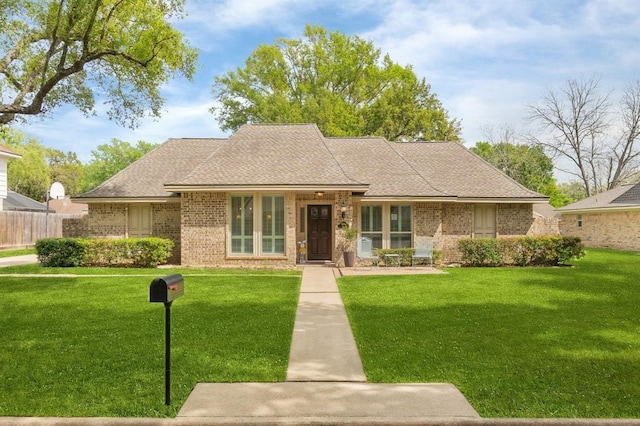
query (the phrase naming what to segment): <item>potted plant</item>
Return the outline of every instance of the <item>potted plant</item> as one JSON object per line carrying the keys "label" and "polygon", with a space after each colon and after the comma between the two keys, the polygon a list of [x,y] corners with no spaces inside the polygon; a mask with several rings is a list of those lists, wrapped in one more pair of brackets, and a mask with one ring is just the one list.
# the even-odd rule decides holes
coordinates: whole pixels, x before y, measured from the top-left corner
{"label": "potted plant", "polygon": [[353,250],[354,242],[357,237],[357,229],[349,226],[347,226],[342,228],[342,236],[345,241],[343,249],[343,255],[345,267],[353,267],[355,262],[355,253]]}

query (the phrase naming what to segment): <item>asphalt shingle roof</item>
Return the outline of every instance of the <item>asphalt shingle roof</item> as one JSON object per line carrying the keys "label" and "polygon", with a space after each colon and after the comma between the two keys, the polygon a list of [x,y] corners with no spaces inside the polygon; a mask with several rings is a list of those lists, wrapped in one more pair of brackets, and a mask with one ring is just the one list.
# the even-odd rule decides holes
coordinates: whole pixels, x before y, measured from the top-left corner
{"label": "asphalt shingle roof", "polygon": [[546,199],[546,197],[522,186],[457,142],[440,142],[436,143],[422,142],[412,143],[390,143],[393,147],[414,170],[419,173],[435,188],[453,196],[469,198],[535,198]]}
{"label": "asphalt shingle roof", "polygon": [[[3,203],[3,209],[6,210],[19,211],[42,212],[46,212],[46,204],[41,203],[28,197],[11,190],[7,190],[7,197]],[[53,209],[49,211],[54,212]]]}
{"label": "asphalt shingle roof", "polygon": [[320,186],[343,185],[361,185],[361,183],[347,176],[326,146],[326,140],[315,125],[244,125],[226,141],[222,143],[218,150],[186,176],[176,181],[164,181],[170,184],[203,186],[288,185],[316,185]]}
{"label": "asphalt shingle roof", "polygon": [[379,137],[359,138],[325,138],[315,125],[295,124],[270,124],[266,125],[245,125],[227,139],[170,139],[166,142],[95,189],[77,198],[126,198],[165,197],[173,195],[165,189],[188,189],[243,186],[290,186],[333,187],[367,189],[364,196],[377,197],[448,197],[541,199],[547,198],[521,186],[458,143],[393,143]]}
{"label": "asphalt shingle roof", "polygon": [[610,190],[606,191],[557,209],[560,212],[566,211],[587,210],[603,210],[628,207],[640,207],[640,184],[621,185]]}
{"label": "asphalt shingle roof", "polygon": [[175,194],[165,191],[164,184],[181,178],[193,170],[195,166],[199,164],[214,152],[227,139],[170,139],[94,189],[76,198],[120,198],[168,197]]}

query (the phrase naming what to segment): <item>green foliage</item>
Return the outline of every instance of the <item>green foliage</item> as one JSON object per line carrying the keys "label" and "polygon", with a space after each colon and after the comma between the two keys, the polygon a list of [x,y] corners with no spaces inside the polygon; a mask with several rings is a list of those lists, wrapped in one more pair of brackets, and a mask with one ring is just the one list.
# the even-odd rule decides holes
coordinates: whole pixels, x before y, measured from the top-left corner
{"label": "green foliage", "polygon": [[441,140],[460,140],[460,122],[450,117],[424,79],[420,80],[409,66],[403,67],[393,62],[371,43],[356,36],[348,36],[337,31],[329,33],[322,27],[307,25],[302,39],[280,39],[273,45],[260,45],[247,59],[244,67],[215,78],[213,93],[222,106],[212,109],[224,130],[235,130],[246,123],[316,123],[326,136],[338,136],[380,135],[390,140],[435,138]]}
{"label": "green foliage", "polygon": [[110,266],[121,267],[125,266],[142,267],[155,267],[166,262],[171,255],[174,244],[172,240],[157,238],[96,239],[66,238],[48,238],[39,240],[36,244],[36,250],[40,264],[46,267]]}
{"label": "green foliage", "polygon": [[142,141],[139,141],[135,146],[125,141],[114,138],[107,144],[101,144],[96,149],[91,152],[91,161],[83,167],[83,177],[80,188],[80,193],[86,192],[96,187],[143,156],[154,149],[158,145]]}
{"label": "green foliage", "polygon": [[48,149],[47,154],[47,158],[51,180],[53,182],[59,182],[64,186],[66,195],[71,196],[79,195],[79,190],[81,181],[83,174],[83,168],[81,163],[74,152],[69,152],[65,153],[61,151],[53,149]]}
{"label": "green foliage", "polygon": [[82,266],[85,248],[85,240],[76,238],[45,238],[37,241],[35,247],[39,263],[45,267],[73,267]]}
{"label": "green foliage", "polygon": [[181,16],[184,0],[134,1],[106,0],[16,0],[0,6],[0,58],[0,91],[3,95],[0,117],[0,124],[9,123],[17,117],[45,113],[63,104],[72,104],[87,115],[94,111],[94,91],[107,98],[106,103],[110,105],[109,116],[119,123],[134,126],[140,118],[148,114],[159,116],[162,103],[159,88],[174,74],[182,74],[189,78],[194,74],[197,52],[188,46],[182,35],[172,27],[172,22]]}
{"label": "green foliage", "polygon": [[462,239],[458,241],[459,248],[462,253],[461,257],[464,264],[470,266],[501,266],[505,263],[504,254],[504,250],[500,240],[489,238],[482,238],[478,239]]}
{"label": "green foliage", "polygon": [[19,256],[27,255],[36,254],[35,248],[25,248],[23,249],[13,249],[1,250],[0,253],[0,258]]}
{"label": "green foliage", "polygon": [[462,253],[462,261],[467,266],[501,266],[507,264],[521,266],[555,266],[565,264],[571,260],[580,258],[584,256],[584,247],[579,237],[551,236],[540,236],[538,237],[522,237],[491,239],[463,239],[457,242]]}
{"label": "green foliage", "polygon": [[126,238],[124,239],[89,239],[85,241],[85,250],[83,258],[83,266],[91,266],[96,267],[105,266],[109,267],[114,266],[154,267],[160,264],[166,263],[170,256],[174,245],[173,241],[168,239],[156,238]]}
{"label": "green foliage", "polygon": [[8,188],[21,194],[38,201],[45,201],[47,191],[51,184],[51,179],[46,159],[48,149],[42,145],[34,138],[27,138],[24,134],[17,130],[4,126],[0,126],[0,142],[15,152],[21,155],[23,158],[10,158],[7,162]]}
{"label": "green foliage", "polygon": [[561,194],[563,203],[559,205],[556,205],[556,207],[562,207],[562,206],[576,202],[586,198],[586,193],[582,184],[576,181],[561,183],[558,186],[558,192]]}
{"label": "green foliage", "polygon": [[473,152],[480,156],[513,179],[522,185],[532,190],[540,192],[554,182],[553,175],[553,162],[544,152],[542,147],[504,142],[492,144],[488,142],[477,142],[475,147],[471,148]]}
{"label": "green foliage", "polygon": [[22,158],[8,160],[8,187],[21,194],[41,202],[46,201],[46,193],[52,182],[59,182],[63,184],[67,195],[73,196],[78,194],[78,189],[82,175],[82,165],[74,152],[65,153],[61,151],[45,147],[36,138],[28,138],[21,132],[7,126],[0,126],[0,142],[22,156]]}

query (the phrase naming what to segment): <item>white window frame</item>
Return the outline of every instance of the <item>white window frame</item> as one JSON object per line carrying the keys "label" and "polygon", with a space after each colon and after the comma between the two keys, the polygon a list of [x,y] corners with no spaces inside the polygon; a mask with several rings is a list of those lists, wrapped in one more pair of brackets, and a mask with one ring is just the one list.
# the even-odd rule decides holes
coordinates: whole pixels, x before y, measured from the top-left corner
{"label": "white window frame", "polygon": [[[414,207],[412,203],[394,202],[382,202],[378,203],[373,202],[369,203],[361,203],[358,214],[359,214],[359,237],[362,237],[362,208],[366,206],[370,207],[375,206],[382,206],[382,249],[391,249],[391,206],[407,206],[410,208],[411,220],[411,229],[410,234],[411,238],[409,247],[413,247],[415,229],[414,216]],[[404,234],[410,232],[393,232],[393,234]],[[371,232],[364,232],[365,236]]]}
{"label": "white window frame", "polygon": [[[281,193],[257,192],[259,193],[230,193],[228,199],[228,204],[229,218],[227,224],[228,228],[227,235],[228,244],[227,245],[227,256],[240,258],[245,257],[258,257],[265,258],[286,256],[287,250],[287,211],[286,198],[285,194]],[[284,230],[283,239],[284,241],[282,253],[263,253],[262,247],[263,245],[263,196],[274,197],[282,197],[284,204]],[[249,253],[233,253],[233,246],[232,223],[233,219],[232,199],[235,197],[252,197],[253,201],[253,231],[251,237],[253,241],[253,250]],[[272,238],[277,239],[278,237],[272,235]]]}

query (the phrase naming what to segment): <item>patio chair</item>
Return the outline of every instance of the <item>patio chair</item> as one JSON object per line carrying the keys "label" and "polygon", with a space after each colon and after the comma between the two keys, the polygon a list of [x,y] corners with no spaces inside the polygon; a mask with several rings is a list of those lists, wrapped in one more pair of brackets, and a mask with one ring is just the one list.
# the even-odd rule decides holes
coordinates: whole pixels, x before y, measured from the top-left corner
{"label": "patio chair", "polygon": [[415,248],[415,253],[412,257],[412,267],[415,266],[416,260],[425,259],[429,258],[430,262],[430,266],[433,266],[433,241],[430,237],[426,239],[424,238],[417,241]]}
{"label": "patio chair", "polygon": [[378,256],[373,254],[372,244],[372,240],[366,237],[362,237],[357,239],[357,255],[358,259],[370,261],[372,263],[371,266],[377,266],[379,260]]}

